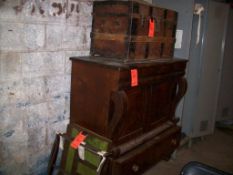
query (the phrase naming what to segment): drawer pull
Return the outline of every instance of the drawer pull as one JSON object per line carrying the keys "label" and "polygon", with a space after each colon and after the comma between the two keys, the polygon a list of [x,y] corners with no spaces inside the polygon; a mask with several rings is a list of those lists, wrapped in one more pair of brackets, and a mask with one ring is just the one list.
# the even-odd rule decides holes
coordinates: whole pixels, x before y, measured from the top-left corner
{"label": "drawer pull", "polygon": [[135,164],[132,166],[132,170],[135,172],[139,171],[139,166]]}

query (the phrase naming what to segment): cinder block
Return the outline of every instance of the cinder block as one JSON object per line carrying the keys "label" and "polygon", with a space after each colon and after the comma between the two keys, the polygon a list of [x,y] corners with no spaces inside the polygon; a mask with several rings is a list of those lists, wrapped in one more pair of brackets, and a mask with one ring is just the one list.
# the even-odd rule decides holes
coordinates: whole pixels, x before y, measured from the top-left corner
{"label": "cinder block", "polygon": [[67,101],[69,97],[68,96],[70,95],[62,95],[57,97],[51,101],[48,102],[49,110],[50,114],[48,122],[49,127],[48,128],[48,142],[50,146],[53,143],[55,136],[56,133],[64,133],[66,129],[67,125],[69,121],[69,117],[66,115],[69,115],[69,109],[67,105],[68,104]]}
{"label": "cinder block", "polygon": [[46,49],[49,50],[59,50],[61,48],[62,44],[63,27],[63,25],[47,25],[46,28]]}
{"label": "cinder block", "polygon": [[27,102],[27,98],[24,96],[23,91],[23,84],[21,80],[16,80],[18,81],[9,81],[1,82],[0,91],[0,107],[3,107],[9,105],[13,105],[17,106],[19,104]]}
{"label": "cinder block", "polygon": [[0,54],[0,64],[1,68],[0,69],[0,81],[9,80],[13,80],[18,79],[22,77],[21,61],[20,54],[18,53],[7,53],[5,54]]}
{"label": "cinder block", "polygon": [[27,130],[25,129],[26,127],[26,109],[23,107],[17,108],[19,107],[12,106],[9,106],[5,107],[1,107],[0,114],[0,121],[1,119],[0,126],[0,138],[6,142],[10,142],[15,141],[23,142],[27,141]]}
{"label": "cinder block", "polygon": [[19,51],[38,50],[42,50],[44,46],[45,40],[45,26],[43,25],[28,24],[12,23],[2,23],[4,22],[0,23],[0,29],[1,33],[0,38],[1,43],[0,46],[0,50],[5,51]]}
{"label": "cinder block", "polygon": [[81,1],[80,4],[80,15],[79,26],[86,26],[91,27],[92,23],[92,14],[93,2],[91,1]]}
{"label": "cinder block", "polygon": [[1,22],[0,25],[0,33],[1,31],[0,38],[0,51],[20,51],[24,49],[25,49],[23,42],[24,40],[23,32],[24,28],[24,25],[19,23],[5,23]]}
{"label": "cinder block", "polygon": [[48,5],[48,15],[49,23],[65,23],[66,19],[67,7],[67,2],[68,4],[70,0],[66,1],[62,0],[47,0],[49,4]]}
{"label": "cinder block", "polygon": [[66,18],[66,23],[70,25],[78,26],[79,25],[80,15],[80,2],[78,1],[73,0],[69,0],[67,5]]}
{"label": "cinder block", "polygon": [[65,111],[64,113],[65,107],[65,100],[64,96],[60,96],[48,102],[49,110],[50,114],[48,122],[50,126],[51,125],[56,123],[60,123],[64,121],[65,119]]}
{"label": "cinder block", "polygon": [[60,75],[62,76],[56,76],[46,77],[46,91],[47,99],[57,99],[55,98],[62,96],[60,95],[64,94],[65,90],[65,85],[66,87],[65,83],[66,83],[64,75]]}
{"label": "cinder block", "polygon": [[70,0],[69,1],[59,0],[38,0],[40,1],[34,0],[29,1],[15,0],[7,0],[5,1],[1,1],[0,8],[0,19],[2,19],[8,21],[18,22],[35,23],[58,23],[65,22],[66,18],[67,5],[66,5]]}
{"label": "cinder block", "polygon": [[48,55],[47,57],[47,53],[49,56],[49,53],[40,52],[37,52],[33,53],[23,53],[22,56],[22,69],[23,77],[30,77],[43,76],[45,74],[44,71],[49,65],[46,65],[43,60],[47,58],[50,59]]}
{"label": "cinder block", "polygon": [[47,86],[46,81],[44,77],[36,77],[34,78],[28,78],[23,80],[23,85],[24,89],[27,93],[27,94],[30,104],[35,104],[42,103],[46,101],[46,88]]}
{"label": "cinder block", "polygon": [[25,1],[24,4],[19,4],[17,7],[22,10],[20,10],[19,15],[20,13],[23,19],[23,22],[30,23],[47,23],[49,19],[48,20],[49,8],[49,4],[48,0],[44,1],[40,0],[38,1],[32,0],[34,1]]}
{"label": "cinder block", "polygon": [[23,77],[34,77],[51,75],[58,74],[63,74],[64,72],[64,56],[63,52],[38,52],[34,53],[26,53],[22,54],[22,69]]}
{"label": "cinder block", "polygon": [[18,10],[20,10],[20,7],[19,9],[17,8],[20,3],[20,0],[7,0],[3,1],[0,1],[0,20],[11,21],[19,22],[22,18],[22,17],[21,13],[18,13]]}
{"label": "cinder block", "polygon": [[27,155],[30,156],[30,155],[35,153],[36,152],[38,156],[40,156],[39,152],[44,152],[45,149],[48,144],[48,119],[50,114],[50,110],[47,102],[43,103],[41,103],[36,105],[32,105],[27,108],[27,118],[26,122],[27,124],[28,142],[28,151]]}
{"label": "cinder block", "polygon": [[48,135],[48,131],[47,133],[48,127],[47,125],[41,125],[40,127],[38,126],[33,128],[29,128],[28,131],[28,148],[29,154],[35,152],[33,153],[37,152],[36,153],[40,151],[44,150],[45,147],[48,143],[48,139],[47,141]]}
{"label": "cinder block", "polygon": [[[46,128],[48,121],[49,116],[50,114],[48,104],[49,103],[45,102],[43,103],[38,104],[34,105],[31,105],[27,107],[27,119],[26,124],[27,122],[27,128],[32,130],[36,128]],[[44,134],[41,135],[44,136]]]}
{"label": "cinder block", "polygon": [[70,92],[70,76],[68,75],[66,76],[63,75],[59,76],[50,76],[24,79],[24,84],[23,84],[28,96],[31,105],[32,104],[36,104],[45,102],[49,100],[56,100],[60,99],[65,95],[62,95],[66,92]]}
{"label": "cinder block", "polygon": [[24,24],[23,33],[23,44],[26,50],[34,51],[35,50],[43,50],[45,43],[45,26],[40,24]]}
{"label": "cinder block", "polygon": [[1,108],[0,113],[0,147],[0,169],[6,174],[16,174],[19,172],[25,172],[26,170],[27,152],[28,152],[27,147],[27,141],[28,139],[27,130],[25,126],[25,115],[26,113],[25,108],[19,108],[12,106],[7,106],[9,107]]}
{"label": "cinder block", "polygon": [[68,49],[83,50],[85,48],[86,40],[86,35],[85,31],[83,27],[71,26],[66,26],[64,27],[63,36],[62,45],[63,49]]}
{"label": "cinder block", "polygon": [[[52,135],[52,131],[49,130],[51,130],[55,131],[53,127],[58,125],[62,128],[58,129],[61,131],[64,131],[65,127],[64,123],[65,119],[64,112],[65,101],[64,97],[60,97],[62,98],[35,105],[33,105],[28,108],[27,120],[28,128],[27,126],[28,136],[28,144],[29,154],[33,154],[35,152],[40,152],[42,151],[53,142],[54,138]],[[57,129],[56,127],[56,131],[58,131]]]}

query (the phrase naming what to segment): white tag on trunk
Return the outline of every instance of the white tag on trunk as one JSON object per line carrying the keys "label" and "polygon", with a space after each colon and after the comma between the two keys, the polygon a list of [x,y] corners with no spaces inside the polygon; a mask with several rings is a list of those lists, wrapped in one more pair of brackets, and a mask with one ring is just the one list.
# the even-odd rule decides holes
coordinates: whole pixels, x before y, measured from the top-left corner
{"label": "white tag on trunk", "polygon": [[183,31],[184,30],[177,30],[176,33],[176,39],[175,48],[177,49],[181,49],[182,47],[183,32]]}
{"label": "white tag on trunk", "polygon": [[[85,147],[81,145],[78,147],[78,151],[79,157],[81,160],[85,160]],[[81,143],[86,144],[84,142]]]}
{"label": "white tag on trunk", "polygon": [[62,136],[60,134],[59,138],[60,136],[59,148],[62,150],[64,150],[64,140]]}

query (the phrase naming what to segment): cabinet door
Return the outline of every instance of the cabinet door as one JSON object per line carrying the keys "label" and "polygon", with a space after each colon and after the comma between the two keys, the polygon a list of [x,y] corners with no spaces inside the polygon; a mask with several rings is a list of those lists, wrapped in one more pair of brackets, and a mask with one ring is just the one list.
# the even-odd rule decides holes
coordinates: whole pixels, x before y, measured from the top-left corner
{"label": "cabinet door", "polygon": [[156,84],[154,84],[145,88],[144,92],[145,100],[147,104],[147,109],[145,117],[146,126],[145,130],[149,130],[162,123],[170,119],[175,115],[173,114],[172,113],[172,107],[176,90],[176,84],[174,80],[170,79],[168,79]]}
{"label": "cabinet door", "polygon": [[137,87],[139,88],[135,88],[124,91],[127,97],[127,105],[125,113],[117,126],[116,131],[113,136],[115,143],[119,144],[134,138],[142,134],[142,132],[144,125],[144,120],[145,110],[144,99],[143,94],[141,88]]}

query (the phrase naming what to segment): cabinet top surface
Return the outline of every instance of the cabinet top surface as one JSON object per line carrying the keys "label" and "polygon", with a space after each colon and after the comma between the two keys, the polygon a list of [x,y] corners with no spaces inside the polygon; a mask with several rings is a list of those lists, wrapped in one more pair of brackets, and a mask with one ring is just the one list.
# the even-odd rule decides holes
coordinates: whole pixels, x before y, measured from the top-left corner
{"label": "cabinet top surface", "polygon": [[147,59],[143,60],[128,60],[124,61],[117,59],[112,59],[103,57],[89,56],[84,56],[82,57],[71,57],[70,60],[74,61],[90,63],[91,64],[98,64],[100,65],[113,67],[117,68],[128,69],[133,67],[138,68],[143,67],[158,66],[171,64],[180,63],[186,63],[187,61],[188,60],[180,59],[155,59],[151,60]]}

